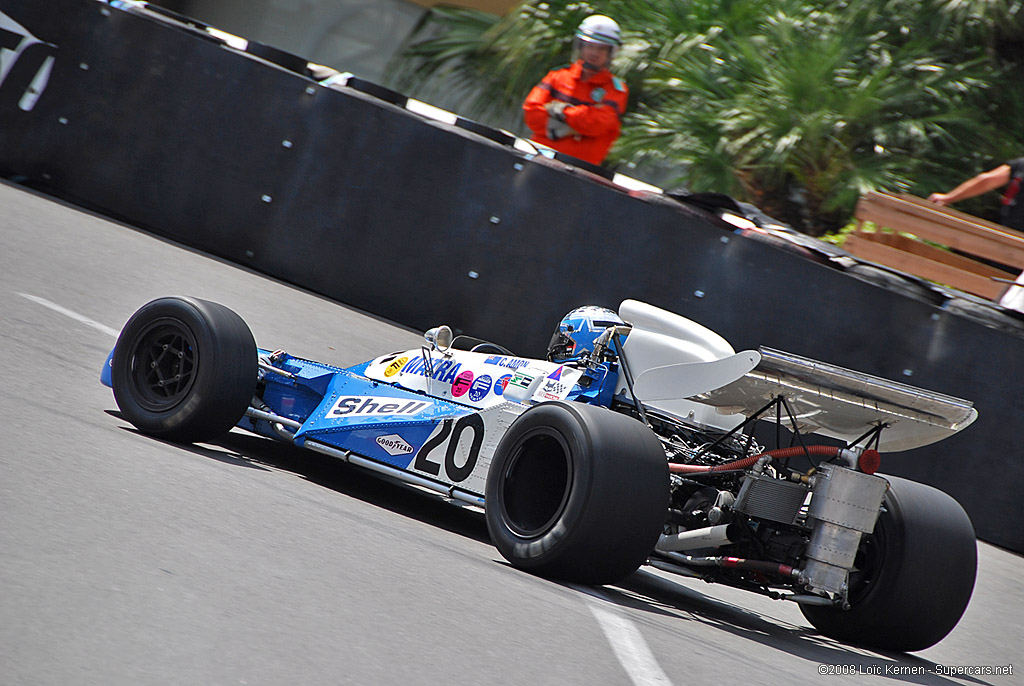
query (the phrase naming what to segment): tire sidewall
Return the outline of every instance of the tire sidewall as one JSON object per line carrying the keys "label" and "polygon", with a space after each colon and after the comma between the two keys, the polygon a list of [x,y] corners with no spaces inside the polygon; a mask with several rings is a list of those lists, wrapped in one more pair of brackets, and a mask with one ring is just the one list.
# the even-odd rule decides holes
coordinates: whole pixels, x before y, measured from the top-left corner
{"label": "tire sidewall", "polygon": [[[600,407],[561,401],[540,404],[527,410],[510,428],[496,450],[486,484],[485,509],[492,541],[507,560],[517,567],[544,576],[580,583],[598,584],[615,582],[636,570],[647,559],[663,529],[669,501],[669,479],[667,459],[659,440],[649,428],[632,417]],[[519,445],[536,431],[558,436],[568,449],[570,462],[563,505],[557,516],[543,529],[524,535],[508,524],[502,484]],[[533,485],[517,486],[531,493]]]}
{"label": "tire sidewall", "polygon": [[[593,477],[593,461],[585,458],[591,447],[589,437],[581,424],[567,421],[570,408],[559,403],[548,403],[529,410],[517,421],[499,444],[496,454],[500,456],[500,462],[493,464],[487,482],[485,502],[498,504],[487,509],[493,543],[502,551],[516,559],[521,567],[528,569],[542,567],[553,558],[561,554],[564,547],[572,545],[574,536],[587,508]],[[526,441],[539,435],[550,435],[567,449],[568,473],[567,493],[554,520],[542,531],[531,535],[517,533],[506,512],[503,490],[500,477],[511,468],[519,450]]]}
{"label": "tire sidewall", "polygon": [[869,588],[866,592],[855,583],[850,593],[851,610],[845,611],[830,607],[800,606],[806,618],[824,634],[840,639],[880,648],[908,651],[922,650],[940,641],[957,625],[969,602],[976,578],[977,546],[973,528],[961,506],[949,495],[932,487],[897,477],[887,476],[891,487],[884,499],[885,507],[867,544],[875,547]]}
{"label": "tire sidewall", "polygon": [[[210,438],[228,431],[240,419],[246,408],[256,381],[256,349],[251,333],[239,316],[224,306],[192,298],[170,297],[157,299],[140,308],[126,323],[115,346],[112,363],[111,378],[115,399],[124,417],[141,431],[150,435],[188,442]],[[158,410],[149,408],[137,386],[134,370],[146,332],[162,321],[186,330],[193,343],[195,357],[192,382],[183,398],[172,406]],[[246,378],[252,379],[247,389]]]}

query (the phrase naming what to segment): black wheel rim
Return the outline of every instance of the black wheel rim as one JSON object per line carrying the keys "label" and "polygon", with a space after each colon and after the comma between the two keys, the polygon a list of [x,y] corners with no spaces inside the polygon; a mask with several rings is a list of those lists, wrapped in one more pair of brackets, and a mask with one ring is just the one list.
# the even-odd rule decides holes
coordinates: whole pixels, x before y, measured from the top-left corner
{"label": "black wheel rim", "polygon": [[500,495],[504,522],[512,532],[524,538],[535,538],[544,534],[560,519],[564,512],[571,493],[572,474],[572,463],[569,449],[562,437],[544,430],[537,430],[522,437],[514,448],[513,454],[506,467]]}
{"label": "black wheel rim", "polygon": [[162,319],[150,323],[135,337],[131,350],[129,378],[131,391],[139,405],[151,412],[165,412],[179,405],[188,395],[194,384],[198,361],[198,352],[194,337],[189,329],[176,320]]}
{"label": "black wheel rim", "polygon": [[849,576],[849,588],[848,599],[851,605],[857,605],[863,602],[875,589],[885,560],[885,533],[882,523],[878,522],[873,533],[864,535],[855,558],[854,567]]}

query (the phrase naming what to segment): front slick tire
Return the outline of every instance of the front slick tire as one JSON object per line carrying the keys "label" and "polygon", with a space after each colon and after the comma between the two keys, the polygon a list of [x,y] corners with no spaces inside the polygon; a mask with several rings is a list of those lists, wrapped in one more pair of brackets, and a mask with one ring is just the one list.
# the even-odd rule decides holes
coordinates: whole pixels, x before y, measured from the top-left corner
{"label": "front slick tire", "polygon": [[528,409],[513,424],[497,448],[487,479],[485,506],[488,527],[492,541],[504,557],[516,567],[546,577],[587,584],[613,583],[635,571],[647,558],[658,539],[666,517],[669,495],[669,475],[666,457],[659,440],[649,428],[633,418],[599,407],[567,402],[549,402]]}
{"label": "front slick tire", "polygon": [[164,297],[146,304],[131,317],[120,334],[112,360],[112,383],[115,399],[125,419],[144,433],[171,441],[187,443],[208,440],[225,434],[244,416],[256,387],[258,368],[256,345],[248,326],[235,312],[219,304],[192,298]]}
{"label": "front slick tire", "polygon": [[891,486],[885,497],[884,507],[873,532],[861,545],[850,580],[850,610],[846,611],[833,607],[801,605],[801,610],[810,623],[824,635],[847,642],[885,650],[914,651],[926,649],[943,639],[961,619],[972,594],[977,570],[977,544],[972,524],[962,507],[949,495],[932,487],[897,477],[885,476]]}

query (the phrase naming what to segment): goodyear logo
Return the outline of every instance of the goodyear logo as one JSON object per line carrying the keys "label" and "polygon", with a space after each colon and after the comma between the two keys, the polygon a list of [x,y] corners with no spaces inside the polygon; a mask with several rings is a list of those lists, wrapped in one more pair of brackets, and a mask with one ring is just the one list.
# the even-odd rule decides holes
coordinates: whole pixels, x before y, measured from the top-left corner
{"label": "goodyear logo", "polygon": [[427,408],[431,404],[427,401],[409,400],[390,397],[366,396],[341,396],[327,413],[327,418],[341,418],[371,416],[406,416],[418,414]]}
{"label": "goodyear logo", "polygon": [[413,452],[414,448],[398,434],[381,435],[375,439],[376,443],[389,454],[393,456],[408,454]]}

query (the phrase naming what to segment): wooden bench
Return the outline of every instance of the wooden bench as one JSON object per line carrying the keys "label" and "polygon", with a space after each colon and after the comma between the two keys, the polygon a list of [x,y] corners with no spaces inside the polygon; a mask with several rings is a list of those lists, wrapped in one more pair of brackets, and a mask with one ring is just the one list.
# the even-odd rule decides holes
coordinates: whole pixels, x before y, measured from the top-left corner
{"label": "wooden bench", "polygon": [[[1024,233],[909,195],[868,192],[859,201],[854,214],[859,228],[848,236],[844,248],[852,255],[995,301],[999,299],[1024,267]],[[863,231],[863,222],[871,222],[882,228],[913,234],[916,238],[893,233]],[[983,258],[1017,270],[1012,272],[972,258]],[[954,249],[957,253],[946,251],[918,240],[923,239]]]}

